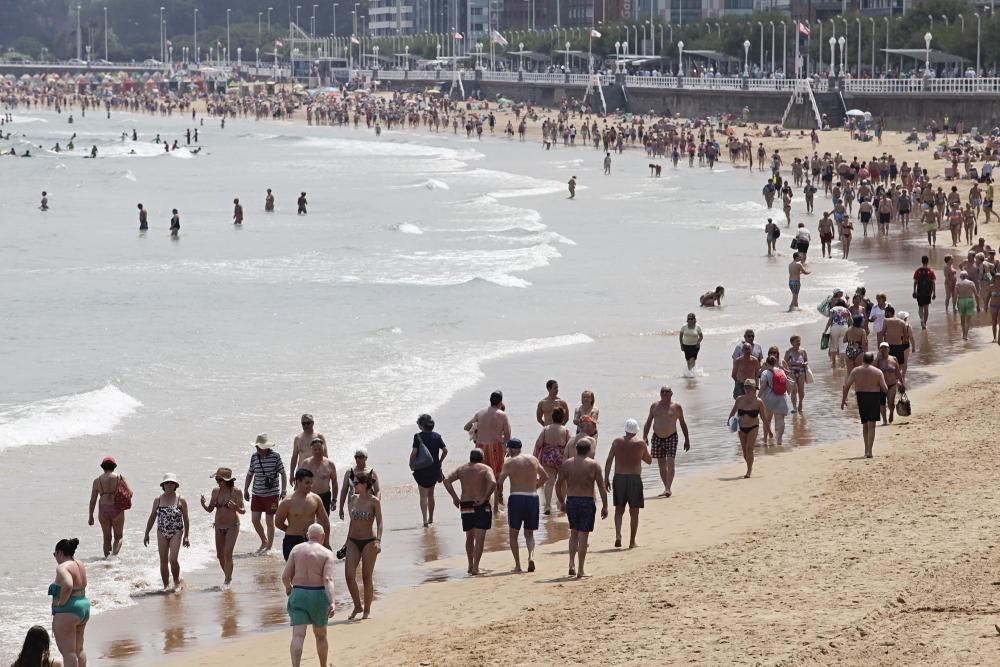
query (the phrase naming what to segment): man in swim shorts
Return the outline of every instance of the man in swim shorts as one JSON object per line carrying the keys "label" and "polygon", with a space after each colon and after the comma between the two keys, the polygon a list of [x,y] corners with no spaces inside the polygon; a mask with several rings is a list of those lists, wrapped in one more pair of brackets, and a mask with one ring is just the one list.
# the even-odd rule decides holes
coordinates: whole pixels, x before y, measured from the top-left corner
{"label": "man in swim shorts", "polygon": [[281,501],[276,511],[275,520],[276,527],[285,533],[282,544],[283,557],[287,560],[292,549],[307,540],[307,529],[312,523],[319,523],[323,528],[325,534],[329,534],[329,519],[319,496],[313,492],[314,475],[311,470],[300,466],[294,476],[294,491],[290,496]]}
{"label": "man in swim shorts", "polygon": [[866,352],[863,356],[863,364],[855,368],[846,376],[843,387],[841,410],[845,409],[850,388],[854,387],[858,404],[859,414],[863,427],[863,434],[865,449],[865,458],[872,458],[876,427],[881,418],[881,407],[888,392],[886,381],[882,371],[873,365],[875,358],[875,352]]}
{"label": "man in swim shorts", "polygon": [[[612,490],[615,513],[616,549],[621,547],[621,529],[623,516],[627,505],[630,515],[630,536],[629,549],[635,548],[639,519],[639,513],[644,504],[643,485],[641,475],[642,463],[650,464],[652,460],[645,441],[637,437],[638,423],[633,419],[628,419],[625,424],[625,435],[616,439],[612,442],[605,466],[605,488]],[[612,463],[614,463],[614,479],[610,478]]]}
{"label": "man in swim shorts", "polygon": [[681,404],[672,401],[672,390],[668,385],[660,388],[660,399],[651,405],[643,430],[643,442],[650,444],[650,434],[652,430],[651,457],[657,460],[660,475],[665,490],[659,495],[670,498],[672,494],[672,484],[675,473],[675,460],[678,442],[677,428],[678,422],[684,435],[684,451],[690,451],[689,435]]}
{"label": "man in swim shorts", "polygon": [[290,647],[292,667],[299,667],[308,625],[313,627],[319,664],[326,665],[328,656],[327,628],[328,620],[334,616],[335,610],[333,602],[335,598],[334,581],[336,560],[333,553],[323,545],[327,540],[323,525],[313,524],[307,527],[308,541],[294,547],[289,554],[282,576],[282,580],[288,600],[286,606],[292,627],[292,637]]}
{"label": "man in swim shorts", "polygon": [[[488,407],[480,410],[468,421],[464,427],[479,449],[483,451],[485,463],[493,470],[494,478],[500,474],[504,461],[504,445],[511,437],[511,431],[508,418],[503,408],[503,394],[498,390],[491,393]],[[494,506],[495,510],[503,499],[497,498]]]}
{"label": "man in swim shorts", "polygon": [[788,285],[792,295],[792,299],[789,308],[789,312],[799,308],[798,301],[798,297],[801,286],[801,275],[810,273],[805,267],[802,262],[802,256],[797,252],[793,254],[793,260],[788,267],[789,274]]}
{"label": "man in swim shorts", "polygon": [[534,531],[538,529],[540,507],[537,489],[544,485],[549,477],[536,458],[522,452],[522,442],[515,438],[507,442],[508,457],[497,480],[497,493],[503,495],[505,481],[510,480],[510,492],[507,502],[507,510],[510,548],[514,558],[514,572],[521,572],[518,540],[520,531],[523,526],[528,555],[527,572],[535,572],[533,557],[535,544]]}
{"label": "man in swim shorts", "polygon": [[968,340],[968,336],[972,318],[979,309],[979,290],[977,286],[969,277],[968,272],[963,270],[959,274],[957,282],[954,289],[957,303],[958,311],[960,316],[963,340]]}
{"label": "man in swim shorts", "polygon": [[[485,535],[492,525],[492,515],[490,501],[497,488],[492,468],[485,464],[482,450],[473,448],[470,452],[470,462],[459,467],[444,479],[444,487],[453,500],[455,507],[460,509],[463,531],[466,537],[466,551],[468,562],[468,572],[471,576],[480,574],[479,565],[483,550]],[[455,492],[454,485],[456,481],[461,483],[461,497]]]}
{"label": "man in swim shorts", "polygon": [[606,486],[602,482],[601,469],[599,464],[588,457],[590,446],[584,439],[576,443],[576,455],[563,463],[558,473],[556,487],[559,504],[566,512],[570,528],[569,551],[569,576],[574,576],[579,579],[585,576],[584,565],[588,547],[589,535],[594,529],[596,514],[596,504],[594,498],[595,484],[602,499],[601,519],[606,519],[608,514]]}
{"label": "man in swim shorts", "polygon": [[312,490],[319,496],[328,515],[335,509],[335,502],[339,489],[336,466],[325,454],[326,446],[325,439],[317,433],[311,440],[310,444],[312,457],[299,461],[299,468],[311,471],[314,476]]}

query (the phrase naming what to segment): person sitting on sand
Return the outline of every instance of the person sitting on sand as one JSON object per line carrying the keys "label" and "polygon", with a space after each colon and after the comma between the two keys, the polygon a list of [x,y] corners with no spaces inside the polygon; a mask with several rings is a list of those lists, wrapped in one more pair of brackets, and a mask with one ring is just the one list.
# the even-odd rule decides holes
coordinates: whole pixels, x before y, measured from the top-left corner
{"label": "person sitting on sand", "polygon": [[700,298],[700,303],[701,307],[710,307],[721,306],[722,299],[725,293],[724,287],[720,285],[715,288],[715,290],[703,294]]}
{"label": "person sitting on sand", "polygon": [[41,626],[35,625],[27,631],[22,648],[16,660],[12,663],[10,667],[63,667],[62,659],[50,657],[51,645],[50,634]]}

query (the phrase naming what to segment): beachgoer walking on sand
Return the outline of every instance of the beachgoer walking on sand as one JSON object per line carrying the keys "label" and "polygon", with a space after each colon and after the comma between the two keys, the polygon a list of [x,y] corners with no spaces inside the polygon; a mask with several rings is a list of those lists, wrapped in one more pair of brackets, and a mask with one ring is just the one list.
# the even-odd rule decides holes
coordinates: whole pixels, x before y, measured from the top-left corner
{"label": "beachgoer walking on sand", "polygon": [[312,443],[314,439],[319,438],[323,444],[323,455],[328,456],[324,435],[314,430],[315,420],[311,414],[306,413],[301,415],[300,422],[302,430],[293,440],[293,448],[290,465],[290,469],[293,474],[301,462],[309,458],[313,455]]}
{"label": "beachgoer walking on sand", "polygon": [[[250,462],[244,485],[244,499],[250,502],[252,523],[261,541],[257,553],[263,553],[273,548],[275,526],[274,517],[280,500],[286,496],[287,476],[280,454],[273,450],[273,445],[265,432],[257,436],[254,444],[256,452],[251,455]],[[264,514],[267,529],[266,534],[261,521]],[[253,486],[253,495],[251,500],[251,482]]]}
{"label": "beachgoer walking on sand", "polygon": [[122,546],[124,526],[125,510],[131,507],[132,491],[124,477],[116,472],[117,462],[113,456],[105,456],[100,465],[103,471],[93,482],[89,508],[88,525],[94,526],[94,510],[99,507],[98,516],[103,536],[103,551],[105,559],[110,555],[118,556]]}
{"label": "beachgoer walking on sand", "polygon": [[576,444],[576,455],[571,459],[565,461],[559,471],[556,485],[559,505],[566,513],[570,529],[569,548],[569,576],[579,578],[586,576],[584,568],[590,534],[595,527],[596,509],[594,490],[595,484],[602,500],[601,519],[607,519],[608,509],[606,486],[603,482],[600,465],[588,456],[590,445],[585,439]]}
{"label": "beachgoer walking on sand", "polygon": [[[780,366],[776,351],[767,358],[765,369],[761,372],[759,395],[767,411],[762,415],[765,426],[765,445],[769,436],[773,437],[777,446],[783,446],[783,435],[785,428],[784,418],[789,412],[788,392],[789,386],[788,377]],[[774,421],[774,428],[772,432],[770,425],[772,416]]]}
{"label": "beachgoer walking on sand", "polygon": [[491,393],[489,407],[480,410],[468,421],[464,427],[478,448],[483,451],[485,463],[494,471],[494,477],[498,475],[504,460],[504,445],[511,436],[511,431],[509,421],[503,407],[503,394],[498,390]]}
{"label": "beachgoer walking on sand", "polygon": [[684,451],[690,451],[689,433],[681,404],[672,401],[673,391],[668,385],[660,388],[660,399],[650,405],[649,412],[643,428],[643,441],[649,444],[652,433],[650,453],[652,458],[656,459],[659,473],[664,489],[660,496],[669,498],[672,494],[672,485],[675,474],[675,463],[678,441],[677,428],[679,424],[684,436]]}
{"label": "beachgoer walking on sand", "polygon": [[307,530],[308,542],[296,546],[289,555],[282,574],[282,580],[288,600],[286,605],[292,627],[292,637],[290,645],[292,667],[299,667],[307,629],[312,625],[319,665],[327,665],[328,652],[327,629],[328,620],[334,616],[335,587],[334,582],[336,561],[332,553],[323,545],[328,537],[320,524],[311,524]]}
{"label": "beachgoer walking on sand", "polygon": [[757,395],[757,383],[752,379],[748,379],[743,382],[744,393],[736,398],[733,406],[727,418],[727,424],[736,416],[737,418],[738,436],[742,452],[747,468],[744,478],[750,478],[752,473],[754,458],[754,448],[761,417],[766,415],[766,408],[763,402]]}
{"label": "beachgoer walking on sand", "polygon": [[79,544],[79,539],[60,539],[56,544],[53,555],[57,563],[54,582],[49,585],[47,594],[52,597],[52,632],[65,667],[87,667],[87,658],[84,647],[84,637],[86,626],[90,616],[90,602],[86,596],[88,580],[85,565],[74,557]]}
{"label": "beachgoer walking on sand", "polygon": [[963,340],[968,340],[969,331],[972,318],[980,309],[979,302],[979,291],[978,286],[974,282],[970,280],[967,271],[962,270],[959,274],[959,278],[955,287],[955,294],[958,311],[960,317]]}
{"label": "beachgoer walking on sand", "polygon": [[933,270],[929,268],[929,257],[925,255],[921,259],[921,266],[917,268],[913,276],[913,298],[918,302],[918,312],[922,329],[926,329],[929,315],[929,307],[932,300],[936,299],[936,276]]}
{"label": "beachgoer walking on sand", "polygon": [[184,586],[180,576],[179,553],[181,546],[190,547],[189,537],[190,527],[187,501],[178,494],[179,482],[174,474],[168,473],[163,476],[160,486],[162,493],[155,499],[148,519],[143,542],[144,546],[148,546],[150,534],[155,522],[157,526],[157,543],[160,565],[160,573],[164,592],[169,591],[170,575],[174,582],[174,590],[179,590]]}
{"label": "beachgoer walking on sand", "polygon": [[306,469],[314,473],[312,491],[318,495],[329,517],[336,506],[336,499],[339,489],[336,466],[325,454],[326,445],[323,437],[318,434],[313,436],[310,444],[312,456],[299,462],[299,469]]}
{"label": "beachgoer walking on sand", "polygon": [[[644,492],[641,474],[642,463],[650,464],[652,459],[645,440],[638,437],[638,422],[633,419],[628,419],[625,424],[625,435],[614,439],[610,448],[604,471],[605,488],[612,492],[613,504],[615,508],[615,547],[619,549],[622,545],[621,533],[623,516],[627,506],[630,514],[630,533],[629,550],[638,546],[636,540],[640,511],[644,506]],[[612,464],[614,464],[614,479],[611,478]]]}
{"label": "beachgoer walking on sand", "polygon": [[510,480],[510,490],[507,502],[507,510],[510,548],[514,558],[514,572],[522,572],[519,545],[520,529],[524,529],[528,560],[527,572],[535,572],[535,566],[533,557],[535,545],[534,532],[539,527],[539,501],[537,490],[544,485],[548,478],[548,474],[534,456],[523,453],[523,446],[519,439],[513,438],[506,443],[508,457],[497,480],[497,495],[503,495],[505,481]]}
{"label": "beachgoer walking on sand", "polygon": [[697,323],[695,313],[688,313],[685,325],[681,327],[679,334],[679,341],[681,350],[684,354],[687,367],[688,374],[693,373],[697,360],[700,349],[700,345],[704,337],[701,327]]}
{"label": "beachgoer walking on sand", "polygon": [[880,408],[880,412],[882,420],[882,425],[887,425],[893,422],[895,409],[895,401],[898,385],[900,390],[905,391],[905,381],[901,372],[901,365],[897,359],[891,352],[890,343],[884,342],[879,345],[878,353],[875,364],[882,373],[885,379],[888,391]]}
{"label": "beachgoer walking on sand", "polygon": [[789,312],[799,309],[798,298],[801,287],[801,279],[803,274],[808,275],[810,272],[806,269],[801,260],[801,255],[797,252],[793,254],[793,260],[788,267],[789,274],[788,285],[792,295],[792,299],[789,308]]}
{"label": "beachgoer walking on sand", "polygon": [[[470,452],[470,462],[459,467],[445,478],[444,487],[451,497],[456,508],[460,510],[463,530],[466,537],[466,551],[468,563],[468,574],[477,575],[481,573],[479,567],[486,534],[492,525],[491,499],[496,489],[496,481],[491,467],[484,464],[483,450],[473,448]],[[453,485],[457,481],[461,483],[461,497],[456,493]]]}
{"label": "beachgoer walking on sand", "polygon": [[47,192],[43,190],[42,194],[39,209],[44,212],[49,210]]}
{"label": "beachgoer walking on sand", "polygon": [[805,394],[805,386],[807,382],[809,364],[807,351],[801,348],[801,337],[797,334],[790,337],[791,347],[784,353],[784,359],[790,371],[790,378],[794,383],[790,390],[791,400],[791,413],[801,412],[803,408],[803,402]]}
{"label": "beachgoer walking on sand", "polygon": [[841,409],[845,409],[850,388],[854,387],[858,404],[859,414],[863,427],[863,435],[865,450],[865,458],[872,458],[876,427],[881,417],[881,407],[888,392],[888,388],[883,372],[873,365],[876,355],[872,352],[866,352],[863,357],[863,365],[852,370],[845,378],[843,387]]}
{"label": "beachgoer walking on sand", "polygon": [[234,567],[233,554],[240,527],[239,516],[246,513],[243,496],[235,487],[235,476],[230,468],[219,467],[213,476],[217,486],[211,493],[210,498],[207,502],[204,494],[200,498],[200,504],[207,513],[215,512],[214,528],[216,555],[224,574],[224,585],[230,586]]}
{"label": "beachgoer walking on sand", "polygon": [[564,416],[562,407],[558,407],[550,414],[553,422],[544,427],[537,438],[534,449],[534,453],[547,473],[548,479],[544,487],[545,501],[545,514],[549,515],[551,511],[551,500],[557,474],[564,460],[564,453],[570,438],[570,432],[563,424]]}
{"label": "beachgoer walking on sand", "polygon": [[307,540],[307,528],[313,523],[317,523],[324,527],[324,532],[329,534],[329,518],[318,495],[313,492],[314,475],[312,471],[301,466],[294,475],[294,489],[292,494],[281,501],[275,515],[275,526],[285,533],[282,544],[282,552],[286,561],[293,547]]}
{"label": "beachgoer walking on sand", "polygon": [[576,190],[577,182],[576,176],[574,174],[568,182],[569,199],[575,199],[575,194]]}
{"label": "beachgoer walking on sand", "polygon": [[765,232],[768,256],[772,256],[773,253],[776,253],[776,244],[777,240],[780,236],[780,228],[775,224],[771,218],[768,218],[765,227]]}
{"label": "beachgoer walking on sand", "polygon": [[[424,528],[434,523],[435,499],[434,495],[436,484],[443,480],[442,464],[449,452],[441,436],[434,431],[435,423],[432,417],[428,414],[421,414],[416,421],[420,431],[414,435],[412,447],[409,458],[409,464],[414,478],[418,486],[419,502]],[[430,455],[430,463],[418,469],[413,469],[422,445]]]}
{"label": "beachgoer walking on sand", "polygon": [[[354,607],[349,619],[354,619],[359,613],[363,613],[363,619],[370,618],[374,593],[373,576],[376,560],[381,551],[381,539],[383,532],[383,524],[380,500],[371,493],[371,476],[363,474],[357,477],[356,482],[357,497],[350,511],[350,523],[348,528],[345,573],[346,582],[351,595]],[[359,563],[362,569],[363,597],[363,604],[356,580]]]}
{"label": "beachgoer walking on sand", "polygon": [[345,472],[340,492],[339,517],[342,521],[345,517],[345,509],[350,509],[356,496],[355,488],[357,476],[361,474],[368,474],[371,479],[371,491],[376,497],[381,498],[381,489],[379,477],[374,468],[367,465],[368,455],[366,448],[358,447],[354,454],[355,465],[351,467]]}

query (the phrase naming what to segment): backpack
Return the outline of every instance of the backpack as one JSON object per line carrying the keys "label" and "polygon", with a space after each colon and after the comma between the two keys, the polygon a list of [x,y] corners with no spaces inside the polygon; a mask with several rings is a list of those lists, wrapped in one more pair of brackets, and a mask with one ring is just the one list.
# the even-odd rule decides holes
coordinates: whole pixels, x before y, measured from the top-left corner
{"label": "backpack", "polygon": [[771,384],[772,390],[775,395],[782,396],[786,394],[787,390],[787,377],[784,372],[778,369],[774,369],[772,372],[772,379]]}
{"label": "backpack", "polygon": [[929,276],[930,272],[929,268],[922,267],[917,270],[916,293],[922,297],[931,295],[932,284]]}

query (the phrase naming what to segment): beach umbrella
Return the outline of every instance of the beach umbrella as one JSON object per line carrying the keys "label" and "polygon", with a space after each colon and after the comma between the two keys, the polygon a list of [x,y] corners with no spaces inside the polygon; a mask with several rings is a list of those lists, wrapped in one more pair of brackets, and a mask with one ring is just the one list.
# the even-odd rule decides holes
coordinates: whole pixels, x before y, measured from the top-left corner
{"label": "beach umbrella", "polygon": [[863,117],[866,113],[858,109],[851,109],[846,112],[847,117],[848,116],[854,116]]}

